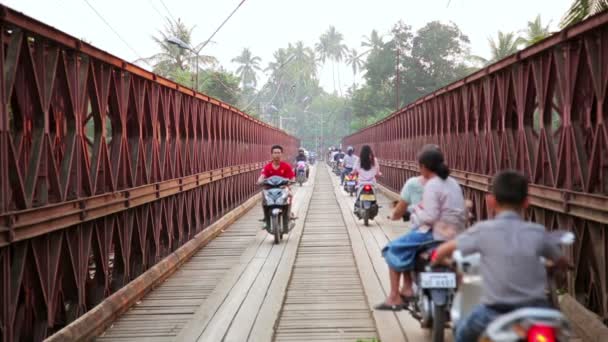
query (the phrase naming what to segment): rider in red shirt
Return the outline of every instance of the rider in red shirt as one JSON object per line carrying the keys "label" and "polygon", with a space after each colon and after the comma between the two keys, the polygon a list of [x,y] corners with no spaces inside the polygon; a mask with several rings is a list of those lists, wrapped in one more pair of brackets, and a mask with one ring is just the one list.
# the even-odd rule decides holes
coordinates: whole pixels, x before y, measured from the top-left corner
{"label": "rider in red shirt", "polygon": [[[282,161],[283,148],[279,145],[274,145],[271,149],[272,157],[272,161],[269,163],[262,169],[261,174],[258,180],[258,184],[262,184],[265,179],[274,176],[279,176],[290,180],[295,182],[295,175],[291,165],[287,163]],[[264,215],[265,229],[269,222],[269,213],[264,206]],[[289,194],[291,201],[291,190]]]}

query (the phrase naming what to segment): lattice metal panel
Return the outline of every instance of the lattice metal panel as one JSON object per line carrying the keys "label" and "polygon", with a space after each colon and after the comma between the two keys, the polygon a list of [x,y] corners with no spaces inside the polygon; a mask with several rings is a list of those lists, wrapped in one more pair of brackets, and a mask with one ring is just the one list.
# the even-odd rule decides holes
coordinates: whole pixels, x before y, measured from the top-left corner
{"label": "lattice metal panel", "polygon": [[608,14],[604,13],[555,35],[542,42],[433,93],[405,107],[387,118],[344,139],[344,145],[354,145],[358,151],[363,144],[370,144],[381,161],[383,175],[381,182],[394,190],[399,190],[406,179],[417,174],[416,154],[425,143],[435,143],[440,145],[455,176],[462,184],[468,197],[473,200],[475,217],[479,219],[488,217],[483,195],[489,190],[490,176],[500,169],[514,168],[524,172],[532,181],[531,194],[533,207],[528,211],[529,218],[544,224],[550,229],[565,228],[574,230],[577,237],[576,245],[568,252],[577,268],[565,284],[570,292],[580,301],[606,319],[608,315],[607,281],[608,173]]}
{"label": "lattice metal panel", "polygon": [[225,104],[157,76],[0,5],[1,54],[0,117],[0,318],[1,341],[40,340],[73,320],[152,266],[230,210],[258,191],[255,181],[273,143],[285,145],[287,157],[295,156],[299,141],[285,133],[256,120]]}

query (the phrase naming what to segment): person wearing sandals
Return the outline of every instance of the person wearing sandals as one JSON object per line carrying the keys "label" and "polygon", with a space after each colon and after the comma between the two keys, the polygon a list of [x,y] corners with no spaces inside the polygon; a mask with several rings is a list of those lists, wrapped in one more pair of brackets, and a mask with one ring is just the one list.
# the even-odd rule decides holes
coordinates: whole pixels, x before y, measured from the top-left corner
{"label": "person wearing sandals", "polygon": [[[375,310],[387,310],[398,311],[406,308],[408,302],[413,296],[411,272],[414,265],[417,247],[432,240],[446,241],[453,238],[465,229],[466,215],[465,202],[462,190],[456,180],[449,176],[450,171],[444,160],[443,154],[436,148],[426,148],[421,151],[418,158],[421,175],[426,181],[421,202],[414,206],[410,218],[413,229],[406,234],[390,242],[383,248],[382,253],[389,267],[390,287],[390,293],[384,302],[376,306]],[[404,285],[400,288],[401,277]]]}

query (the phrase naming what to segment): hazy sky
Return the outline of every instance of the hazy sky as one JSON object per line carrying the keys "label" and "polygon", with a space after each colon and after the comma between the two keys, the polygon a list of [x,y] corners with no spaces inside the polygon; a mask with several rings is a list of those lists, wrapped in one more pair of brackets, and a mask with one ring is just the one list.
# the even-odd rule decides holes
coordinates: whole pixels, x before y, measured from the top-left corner
{"label": "hazy sky", "polygon": [[[544,23],[551,21],[551,28],[557,31],[557,24],[573,0],[375,0],[371,1],[355,0],[247,0],[231,19],[214,38],[217,43],[208,45],[202,53],[216,56],[227,69],[233,70],[237,67],[229,61],[237,55],[243,47],[249,47],[253,53],[262,57],[264,68],[271,59],[274,51],[290,42],[301,40],[312,47],[329,25],[333,25],[344,35],[346,45],[360,49],[362,35],[368,35],[375,28],[382,34],[388,33],[392,25],[401,19],[416,30],[431,21],[453,22],[470,38],[472,54],[489,57],[488,37],[499,31],[516,31],[525,29],[527,22],[540,13]],[[126,46],[104,23],[83,0],[0,0],[4,4],[79,38],[84,38],[98,47],[129,61],[149,56],[159,51],[150,37],[162,28],[169,13],[175,18],[180,18],[189,25],[196,25],[193,35],[194,44],[205,41],[241,0],[201,0],[197,1],[167,0],[88,0],[92,5],[135,51]],[[321,84],[327,90],[333,90],[331,65],[321,68]],[[343,89],[352,84],[352,70],[344,65],[341,70]]]}

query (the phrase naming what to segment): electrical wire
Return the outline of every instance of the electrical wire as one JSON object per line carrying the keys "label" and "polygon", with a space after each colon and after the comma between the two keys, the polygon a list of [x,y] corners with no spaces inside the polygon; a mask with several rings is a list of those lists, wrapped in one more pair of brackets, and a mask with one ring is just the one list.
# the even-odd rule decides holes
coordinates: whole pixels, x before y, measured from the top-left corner
{"label": "electrical wire", "polygon": [[155,11],[163,20],[167,18],[167,17],[162,14],[154,4],[152,0],[148,0],[148,2],[149,2],[151,6]]}
{"label": "electrical wire", "polygon": [[169,15],[172,20],[176,23],[177,23],[177,22],[169,9],[166,5],[163,0],[160,0],[161,3]]}
{"label": "electrical wire", "polygon": [[244,3],[247,0],[241,0],[241,1],[237,6],[230,14],[219,26],[212,34],[203,44],[198,50],[199,53],[213,38],[226,23],[236,12]]}
{"label": "electrical wire", "polygon": [[84,0],[85,2],[95,13],[122,42],[141,60],[144,60],[148,65],[152,66],[149,62],[144,59],[117,31],[112,27],[106,19],[102,16],[100,12],[98,12],[88,0]]}

